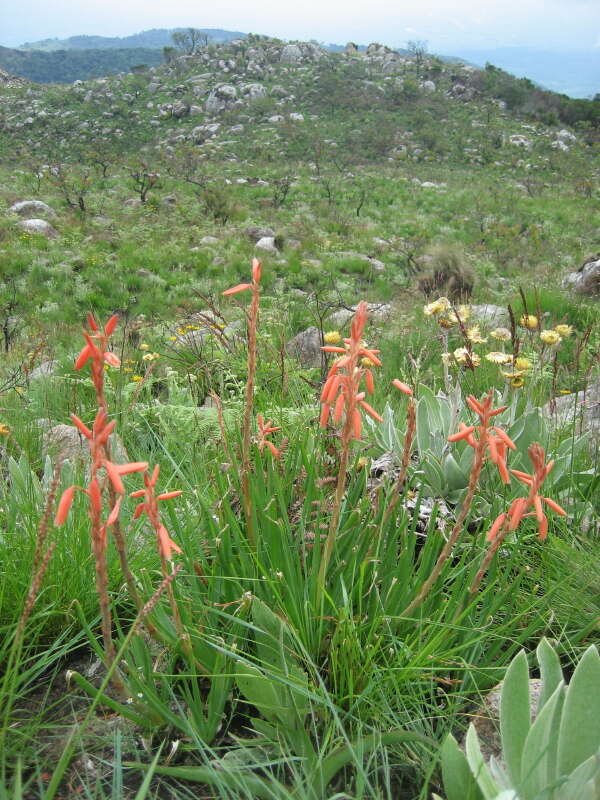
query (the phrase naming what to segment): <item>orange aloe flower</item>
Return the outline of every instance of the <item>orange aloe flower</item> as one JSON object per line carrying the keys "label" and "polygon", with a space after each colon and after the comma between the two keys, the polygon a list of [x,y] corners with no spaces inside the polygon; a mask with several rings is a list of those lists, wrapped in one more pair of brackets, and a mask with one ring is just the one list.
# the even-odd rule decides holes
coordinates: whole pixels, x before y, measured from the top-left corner
{"label": "orange aloe flower", "polygon": [[178,497],[182,494],[181,490],[166,492],[155,496],[155,488],[161,468],[156,464],[151,476],[145,471],[144,478],[145,488],[132,492],[129,497],[135,498],[144,497],[145,501],[138,504],[133,515],[133,519],[137,519],[145,512],[156,534],[158,549],[162,559],[166,561],[171,561],[173,552],[181,554],[182,550],[171,538],[167,530],[161,521],[158,506],[158,502]]}
{"label": "orange aloe flower", "polygon": [[236,294],[248,290],[248,289],[257,290],[260,282],[262,271],[262,267],[261,263],[258,259],[254,258],[252,262],[252,283],[242,283],[228,289],[221,293],[225,296]]}
{"label": "orange aloe flower", "polygon": [[359,390],[364,377],[367,393],[372,394],[374,390],[374,380],[371,370],[363,364],[362,359],[368,359],[369,366],[382,366],[378,356],[379,350],[368,348],[361,339],[367,320],[367,303],[363,301],[358,306],[352,322],[350,338],[344,339],[345,347],[325,346],[321,348],[324,352],[338,354],[342,356],[333,362],[322,390],[320,401],[322,405],[320,420],[320,427],[325,427],[333,410],[333,423],[339,423],[344,417],[345,421],[342,432],[342,440],[346,443],[353,439],[360,439],[362,423],[359,408],[378,422],[382,422],[384,418],[364,399],[366,393]]}
{"label": "orange aloe flower", "polygon": [[261,453],[265,446],[268,447],[275,459],[279,459],[281,455],[280,450],[271,441],[267,439],[267,436],[274,432],[281,430],[281,427],[272,426],[270,419],[266,422],[261,414],[257,414],[258,438],[258,446]]}
{"label": "orange aloe flower", "polygon": [[[507,434],[500,427],[489,425],[494,417],[506,410],[506,406],[496,409],[492,409],[492,396],[491,391],[481,402],[471,395],[467,397],[467,405],[480,417],[480,424],[468,426],[460,422],[458,432],[449,436],[447,441],[452,442],[464,440],[475,450],[484,436],[488,456],[491,462],[497,466],[501,479],[506,485],[511,481],[506,463],[507,449],[515,450],[516,446]],[[477,433],[478,438],[473,434]]]}
{"label": "orange aloe flower", "polygon": [[[537,520],[539,537],[542,541],[546,539],[548,528],[548,520],[543,508],[544,504],[561,516],[566,516],[567,512],[551,498],[540,495],[540,490],[546,478],[554,466],[554,461],[545,462],[545,450],[537,443],[533,443],[528,450],[529,457],[533,466],[532,474],[517,470],[511,469],[510,472],[529,488],[529,496],[518,498],[512,502],[508,510],[497,517],[487,535],[487,541],[493,541],[504,526],[510,531],[516,530],[523,518],[535,516]],[[533,507],[533,511],[527,510]]]}

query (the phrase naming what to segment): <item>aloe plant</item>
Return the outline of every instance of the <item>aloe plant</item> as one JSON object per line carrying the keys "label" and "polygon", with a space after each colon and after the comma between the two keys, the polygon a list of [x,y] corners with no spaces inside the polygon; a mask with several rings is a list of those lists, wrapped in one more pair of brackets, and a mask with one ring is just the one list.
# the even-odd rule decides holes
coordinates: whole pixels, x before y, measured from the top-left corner
{"label": "aloe plant", "polygon": [[528,664],[524,651],[520,651],[510,664],[501,690],[500,723],[503,764],[492,758],[488,765],[484,761],[475,727],[471,723],[466,736],[464,753],[450,734],[441,748],[441,764],[446,800],[596,800],[600,795],[600,657],[595,646],[590,646],[577,665],[569,684],[565,683],[557,654],[548,641],[544,638],[536,650],[542,683],[535,720],[531,719]]}

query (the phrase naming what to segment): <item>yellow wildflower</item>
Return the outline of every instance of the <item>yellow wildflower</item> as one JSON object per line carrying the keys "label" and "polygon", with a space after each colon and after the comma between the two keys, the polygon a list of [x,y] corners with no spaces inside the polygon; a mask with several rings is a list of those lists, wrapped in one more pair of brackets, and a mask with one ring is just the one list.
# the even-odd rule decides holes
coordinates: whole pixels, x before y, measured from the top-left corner
{"label": "yellow wildflower", "polygon": [[447,310],[450,306],[449,300],[445,297],[441,297],[429,304],[424,306],[424,313],[426,316],[430,316],[439,314]]}
{"label": "yellow wildflower", "polygon": [[5,436],[7,436],[10,432],[10,431],[9,427],[4,424],[0,424],[0,435]]}
{"label": "yellow wildflower", "polygon": [[374,362],[369,358],[364,356],[361,360],[361,365],[364,367],[371,367],[375,366]]}
{"label": "yellow wildflower", "polygon": [[143,376],[138,375],[134,375],[131,380],[134,382],[138,383],[142,381],[143,381]]}
{"label": "yellow wildflower", "polygon": [[573,328],[571,325],[563,324],[559,324],[554,327],[554,330],[563,338],[568,338],[573,332]]}
{"label": "yellow wildflower", "polygon": [[500,341],[509,341],[511,338],[511,334],[510,330],[504,327],[498,327],[491,332],[490,335],[493,338]]}
{"label": "yellow wildflower", "polygon": [[323,339],[326,345],[336,345],[340,342],[342,338],[340,334],[337,330],[329,331],[324,334]]}
{"label": "yellow wildflower", "polygon": [[515,360],[514,364],[517,370],[525,371],[529,370],[533,367],[531,360],[525,357],[520,356]]}
{"label": "yellow wildflower", "polygon": [[517,388],[521,388],[524,384],[525,382],[523,377],[521,376],[517,376],[515,377],[510,379],[510,383],[511,387],[517,389]]}
{"label": "yellow wildflower", "polygon": [[530,314],[524,314],[519,320],[519,325],[526,328],[530,330],[535,330],[538,326],[538,320],[537,316]]}
{"label": "yellow wildflower", "polygon": [[469,355],[467,348],[457,348],[453,353],[454,359],[459,363],[466,364],[470,366],[469,362],[475,367],[480,365],[481,361],[480,356],[472,351]]}
{"label": "yellow wildflower", "polygon": [[480,326],[476,325],[471,327],[467,331],[467,337],[471,342],[476,343],[485,343],[488,339],[481,336]]}
{"label": "yellow wildflower", "polygon": [[133,371],[133,369],[129,367],[125,367],[121,370],[125,373],[132,373]]}
{"label": "yellow wildflower", "polygon": [[492,363],[499,364],[506,364],[512,362],[512,355],[502,352],[493,351],[486,354],[485,358]]}
{"label": "yellow wildflower", "polygon": [[454,325],[456,320],[452,320],[448,317],[449,318],[442,317],[438,317],[438,323],[441,327],[446,328],[450,328]]}
{"label": "yellow wildflower", "polygon": [[449,326],[459,322],[465,323],[469,319],[471,312],[469,305],[460,305],[455,311],[451,310],[446,315],[444,321],[440,320],[438,321],[445,327],[444,322]]}
{"label": "yellow wildflower", "polygon": [[149,345],[146,343],[141,343],[139,347],[140,350],[149,350]]}
{"label": "yellow wildflower", "polygon": [[544,344],[553,345],[560,343],[561,339],[561,335],[555,330],[543,330],[540,334],[540,339]]}
{"label": "yellow wildflower", "polygon": [[169,341],[173,342],[177,341],[178,337],[176,336],[170,336],[169,339]]}

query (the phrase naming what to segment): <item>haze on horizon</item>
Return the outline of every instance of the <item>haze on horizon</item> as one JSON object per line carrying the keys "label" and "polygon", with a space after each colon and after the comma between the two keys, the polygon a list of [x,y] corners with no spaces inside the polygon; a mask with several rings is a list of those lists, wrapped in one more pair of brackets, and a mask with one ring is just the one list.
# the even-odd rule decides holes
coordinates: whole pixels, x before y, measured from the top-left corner
{"label": "haze on horizon", "polygon": [[63,38],[80,34],[114,36],[128,35],[145,29],[187,26],[220,28],[265,34],[287,39],[311,39],[334,43],[380,41],[392,46],[402,46],[409,40],[425,40],[432,52],[459,55],[462,48],[468,50],[501,47],[524,47],[555,51],[584,51],[600,47],[600,0],[499,0],[430,0],[415,10],[407,0],[372,0],[368,5],[354,1],[330,0],[325,4],[316,0],[305,0],[301,8],[272,0],[257,0],[252,6],[241,0],[226,0],[218,6],[199,8],[196,0],[171,0],[170,4],[154,3],[149,8],[147,0],[87,0],[53,0],[52,4],[38,0],[21,0],[18,16],[8,3],[0,3],[0,45],[15,47],[25,42],[48,38]]}

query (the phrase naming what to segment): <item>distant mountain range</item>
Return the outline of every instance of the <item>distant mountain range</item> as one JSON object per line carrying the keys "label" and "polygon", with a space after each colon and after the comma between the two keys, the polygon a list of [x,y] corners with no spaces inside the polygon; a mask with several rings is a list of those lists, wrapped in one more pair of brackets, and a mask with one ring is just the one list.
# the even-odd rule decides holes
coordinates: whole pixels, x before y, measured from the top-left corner
{"label": "distant mountain range", "polygon": [[[25,50],[32,50],[49,52],[61,50],[119,49],[140,48],[159,48],[172,45],[172,34],[186,29],[176,28],[174,29],[153,29],[123,37],[112,37],[81,35],[62,39],[46,39],[34,42],[27,42],[16,49]],[[245,36],[245,33],[220,29],[204,28],[198,30],[207,35],[212,42],[223,43]]]}
{"label": "distant mountain range", "polygon": [[78,79],[86,79],[105,76],[110,73],[127,72],[137,65],[154,66],[164,62],[162,49],[158,48],[90,49],[45,51],[37,50],[22,50],[0,47],[0,68],[11,74],[38,83],[70,83]]}
{"label": "distant mountain range", "polygon": [[[138,64],[153,66],[162,62],[162,47],[173,45],[172,34],[185,28],[170,29],[153,29],[122,37],[113,37],[80,35],[62,39],[55,38],[25,43],[16,49],[0,47],[0,67],[15,75],[37,82],[67,82],[101,76],[110,72],[127,71]],[[545,88],[577,98],[592,97],[600,92],[600,48],[586,51],[560,52],[539,50],[525,47],[503,47],[486,49],[462,49],[459,56],[439,56],[445,60],[459,60],[482,66],[489,62],[518,77],[526,77]],[[244,32],[213,28],[201,28],[201,32],[207,35],[212,42],[219,44],[246,36]],[[343,50],[343,45],[329,44],[324,46],[333,51]]]}

